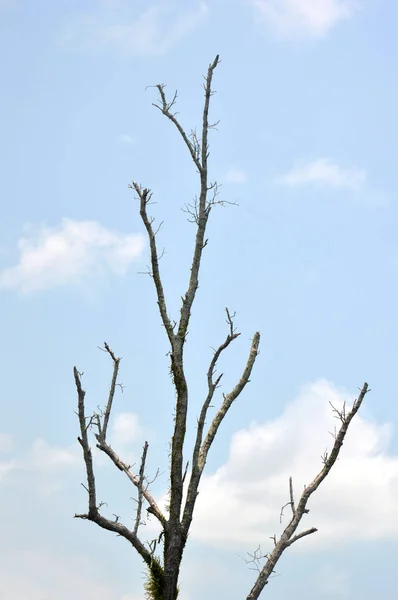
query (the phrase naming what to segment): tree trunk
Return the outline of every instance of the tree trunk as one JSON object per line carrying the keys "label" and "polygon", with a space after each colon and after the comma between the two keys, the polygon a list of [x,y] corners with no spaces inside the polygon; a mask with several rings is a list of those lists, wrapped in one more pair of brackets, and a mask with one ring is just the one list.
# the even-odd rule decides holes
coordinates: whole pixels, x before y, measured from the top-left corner
{"label": "tree trunk", "polygon": [[185,545],[181,531],[179,530],[169,532],[165,537],[164,560],[164,579],[165,583],[164,594],[164,600],[176,600],[178,595],[178,580],[180,567],[184,546]]}

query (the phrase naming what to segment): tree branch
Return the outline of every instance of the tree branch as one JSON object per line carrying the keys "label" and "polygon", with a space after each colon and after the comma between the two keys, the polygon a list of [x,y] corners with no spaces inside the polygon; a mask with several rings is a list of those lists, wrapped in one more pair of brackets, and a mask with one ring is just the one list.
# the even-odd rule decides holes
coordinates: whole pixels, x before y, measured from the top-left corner
{"label": "tree branch", "polygon": [[316,532],[317,528],[312,528],[295,535],[294,534],[304,514],[308,512],[306,506],[309,499],[329,473],[336,461],[342,446],[349,426],[353,418],[357,413],[368,390],[368,384],[365,382],[358,397],[354,402],[351,411],[347,414],[344,406],[342,411],[332,407],[337,416],[342,423],[339,431],[336,436],[332,451],[324,460],[324,465],[322,469],[302,494],[298,504],[294,511],[293,510],[294,504],[293,497],[292,484],[290,483],[292,509],[293,515],[278,541],[275,540],[275,546],[273,551],[268,557],[266,562],[246,600],[257,600],[268,580],[284,550],[301,538]]}
{"label": "tree branch", "polygon": [[195,131],[191,133],[192,143],[189,139],[183,128],[175,116],[170,110],[175,103],[177,98],[177,92],[175,92],[172,102],[167,102],[164,91],[165,85],[163,84],[158,84],[155,86],[158,90],[161,98],[161,105],[154,103],[152,104],[161,111],[163,115],[170,119],[177,129],[183,139],[199,172],[201,172],[202,166],[199,159],[198,144]]}
{"label": "tree branch", "polygon": [[207,163],[208,155],[208,131],[209,127],[208,118],[210,99],[212,94],[211,85],[214,71],[219,62],[218,54],[213,62],[209,66],[205,84],[205,100],[202,118],[202,134],[200,176],[200,183],[201,187],[200,191],[198,215],[198,224],[197,228],[194,252],[191,267],[191,273],[189,281],[188,289],[183,299],[181,309],[181,315],[177,334],[180,339],[185,340],[191,312],[191,308],[195,297],[198,286],[198,278],[202,253],[205,242],[204,237],[208,218],[210,213],[211,205],[207,203],[208,181],[208,167]]}
{"label": "tree branch", "polygon": [[203,470],[206,460],[208,452],[220,425],[230,407],[234,401],[240,394],[248,382],[255,361],[257,356],[260,339],[260,333],[256,332],[253,338],[248,359],[243,373],[239,381],[231,392],[225,396],[222,405],[213,420],[210,426],[206,437],[201,447],[198,459],[199,467]]}
{"label": "tree branch", "polygon": [[[130,467],[122,461],[113,449],[106,441],[96,443],[97,448],[104,452],[112,461],[119,470],[125,473],[128,478],[138,490],[140,494],[140,478],[133,474]],[[164,528],[166,520],[155,500],[145,487],[141,487],[141,491],[142,495],[151,507],[151,513],[155,515]]]}
{"label": "tree branch", "polygon": [[146,457],[148,448],[148,443],[149,442],[145,441],[141,462],[139,474],[138,493],[137,507],[137,511],[134,529],[134,533],[137,534],[139,526],[141,522],[141,516],[143,493],[144,478]]}
{"label": "tree branch", "polygon": [[219,384],[223,374],[220,374],[214,382],[213,379],[216,366],[219,358],[222,353],[240,334],[235,331],[233,322],[233,318],[230,314],[228,308],[226,308],[227,320],[229,327],[229,332],[225,340],[214,353],[207,373],[208,393],[202,407],[198,422],[198,426],[192,461],[192,465],[197,465],[203,434],[207,412],[213,397],[215,391]]}
{"label": "tree branch", "polygon": [[77,437],[82,449],[86,470],[89,499],[89,515],[93,516],[97,512],[96,494],[95,479],[93,467],[92,454],[89,444],[87,430],[91,421],[86,426],[85,405],[84,407],[85,392],[82,387],[81,383],[80,374],[76,367],[74,367],[74,377],[78,395],[78,413],[81,437]]}
{"label": "tree branch", "polygon": [[97,510],[95,480],[91,450],[89,445],[87,432],[89,427],[95,420],[95,424],[98,428],[98,434],[94,434],[97,440],[96,446],[108,456],[119,470],[125,473],[131,482],[137,487],[140,496],[140,492],[150,506],[151,510],[164,528],[166,520],[155,500],[146,488],[140,485],[140,478],[133,474],[129,465],[124,463],[110,446],[107,442],[106,437],[117,380],[119,366],[121,358],[116,358],[114,353],[105,341],[105,350],[112,358],[114,366],[111,385],[107,403],[102,424],[99,413],[94,415],[90,418],[88,425],[86,425],[85,407],[84,405],[85,391],[82,389],[80,377],[78,370],[74,366],[74,374],[76,386],[78,394],[78,411],[81,435],[78,439],[83,449],[84,459],[86,465],[89,499],[89,511]]}
{"label": "tree branch", "polygon": [[135,533],[130,530],[124,525],[118,522],[117,518],[113,521],[105,517],[100,514],[97,507],[95,511],[87,514],[75,514],[74,517],[94,522],[102,528],[115,533],[130,542],[140,555],[148,566],[151,566],[152,556],[143,543],[139,539]]}
{"label": "tree branch", "polygon": [[112,359],[114,367],[113,372],[111,384],[109,393],[108,400],[105,411],[103,423],[102,428],[99,420],[98,418],[99,432],[99,436],[101,440],[105,440],[107,432],[111,411],[116,387],[119,368],[121,358],[117,358],[107,343],[108,342],[104,342],[105,351],[109,354]]}
{"label": "tree branch", "polygon": [[150,251],[152,274],[155,285],[157,296],[157,301],[162,321],[165,328],[172,348],[173,348],[175,337],[173,327],[167,312],[166,302],[159,267],[159,260],[156,242],[156,234],[152,228],[153,219],[149,218],[147,212],[147,206],[152,196],[150,190],[146,188],[142,188],[137,182],[133,181],[129,188],[134,189],[139,197],[140,203],[140,215],[146,229],[150,245]]}
{"label": "tree branch", "polygon": [[189,483],[182,524],[183,530],[188,531],[192,518],[195,501],[200,480],[203,470],[199,466],[199,456],[207,412],[214,395],[214,393],[220,382],[222,374],[217,377],[215,381],[213,379],[217,363],[219,358],[222,353],[240,334],[235,331],[233,320],[233,316],[226,307],[227,321],[229,328],[229,332],[225,340],[214,353],[207,372],[208,391],[207,396],[203,404],[198,421],[198,425],[192,460],[192,471]]}
{"label": "tree branch", "polygon": [[120,523],[116,520],[112,521],[102,516],[99,512],[99,508],[96,501],[96,490],[91,449],[89,445],[87,432],[91,422],[91,418],[88,426],[86,423],[85,409],[84,404],[85,392],[82,388],[80,374],[76,367],[74,367],[74,377],[78,395],[78,412],[80,428],[80,436],[78,440],[82,448],[86,468],[87,482],[87,489],[89,497],[89,509],[88,513],[82,514],[75,514],[75,518],[86,519],[96,523],[103,528],[114,532],[128,540],[139,553],[145,562],[150,566],[151,560],[151,555],[144,545],[139,539],[136,534]]}
{"label": "tree branch", "polygon": [[167,314],[162,285],[159,272],[155,238],[150,221],[147,216],[146,207],[148,200],[149,190],[140,188],[134,181],[133,186],[141,198],[141,214],[150,239],[152,270],[158,297],[158,302],[163,322],[167,331],[171,347],[171,370],[176,391],[176,403],[175,422],[172,443],[170,475],[170,529],[177,530],[180,526],[180,516],[183,492],[183,449],[185,437],[188,402],[188,389],[184,370],[183,357],[183,349],[187,332],[192,306],[198,286],[198,279],[202,254],[205,243],[204,237],[211,204],[207,202],[207,192],[215,186],[208,186],[207,158],[207,144],[209,124],[208,117],[210,98],[212,93],[211,88],[213,73],[219,61],[218,55],[208,69],[205,86],[205,99],[202,120],[202,141],[201,146],[193,131],[191,141],[171,110],[176,101],[177,93],[171,102],[167,102],[163,85],[156,86],[160,94],[161,104],[155,106],[168,118],[172,121],[182,137],[198,170],[200,177],[200,194],[197,218],[197,228],[194,251],[191,266],[191,273],[187,291],[182,299],[182,303],[177,333],[175,335]]}

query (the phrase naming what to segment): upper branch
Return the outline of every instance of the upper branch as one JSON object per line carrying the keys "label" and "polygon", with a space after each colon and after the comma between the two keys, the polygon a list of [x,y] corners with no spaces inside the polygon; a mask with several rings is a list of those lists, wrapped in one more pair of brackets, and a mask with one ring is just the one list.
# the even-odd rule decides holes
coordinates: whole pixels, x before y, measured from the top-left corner
{"label": "upper branch", "polygon": [[192,308],[198,286],[198,279],[202,254],[205,243],[204,237],[211,204],[207,202],[207,192],[214,187],[208,185],[207,160],[208,116],[211,93],[211,84],[214,70],[219,60],[218,55],[208,69],[205,87],[205,99],[202,120],[202,143],[200,147],[195,134],[190,141],[187,135],[175,116],[170,110],[176,100],[176,94],[171,102],[167,101],[162,84],[157,86],[161,100],[161,105],[155,105],[163,114],[169,118],[176,127],[183,139],[198,170],[200,177],[200,194],[197,221],[197,228],[189,282],[187,291],[182,299],[178,329],[176,335],[167,314],[162,284],[159,273],[158,262],[154,233],[146,212],[146,206],[150,197],[148,189],[141,190],[133,181],[133,185],[141,199],[141,215],[147,230],[150,241],[151,250],[152,272],[157,291],[159,306],[163,322],[168,334],[172,351],[170,355],[173,380],[176,391],[176,410],[174,430],[172,440],[170,476],[170,514],[169,521],[170,527],[178,528],[180,521],[180,516],[183,493],[183,451],[186,429],[186,423],[188,403],[188,388],[185,374],[183,358],[183,350]]}
{"label": "upper branch", "polygon": [[268,557],[266,562],[246,600],[256,600],[262,591],[274,569],[276,564],[285,549],[301,538],[316,532],[317,528],[312,528],[301,532],[295,535],[294,534],[304,514],[308,513],[306,506],[309,498],[316,490],[324,479],[326,478],[337,459],[345,438],[348,428],[352,420],[358,411],[368,390],[368,384],[365,382],[358,397],[354,402],[351,410],[347,415],[344,405],[343,410],[333,409],[342,424],[339,431],[336,436],[333,448],[330,455],[324,455],[324,467],[314,479],[309,486],[306,487],[296,507],[294,503],[292,484],[290,479],[289,483],[290,493],[290,502],[293,514],[290,522],[286,527],[278,541],[275,540],[275,546],[273,551]]}
{"label": "upper branch", "polygon": [[209,65],[205,85],[205,99],[202,120],[202,141],[201,150],[200,187],[200,192],[195,245],[191,266],[191,273],[187,291],[182,301],[180,320],[178,330],[178,336],[181,340],[185,339],[190,317],[192,305],[195,297],[198,286],[198,280],[202,253],[205,243],[205,234],[208,217],[210,213],[211,205],[207,203],[208,181],[208,170],[207,166],[208,152],[208,135],[209,125],[208,118],[210,99],[212,92],[211,87],[214,71],[219,61],[219,56],[217,55],[213,63]]}
{"label": "upper branch", "polygon": [[172,349],[174,342],[175,335],[174,337],[173,327],[167,313],[167,309],[163,287],[159,267],[159,259],[157,249],[155,233],[152,226],[153,220],[148,217],[147,211],[147,207],[152,195],[149,189],[145,188],[143,189],[137,182],[133,181],[129,187],[135,190],[140,200],[140,215],[146,229],[149,238],[152,274],[157,294],[157,301],[162,321],[167,333]]}
{"label": "upper branch", "polygon": [[198,460],[199,467],[203,470],[206,460],[208,452],[220,425],[231,405],[240,394],[248,382],[255,361],[257,356],[260,339],[260,333],[256,332],[253,338],[248,359],[243,373],[240,379],[231,392],[225,396],[221,406],[214,418],[210,426],[206,437],[201,447]]}
{"label": "upper branch", "polygon": [[171,107],[175,104],[177,97],[177,91],[175,94],[171,102],[167,102],[164,90],[165,84],[158,84],[155,86],[158,90],[161,98],[161,106],[155,103],[152,104],[157,108],[168,118],[172,121],[181,135],[191,155],[192,159],[200,173],[202,168],[199,158],[198,153],[196,149],[197,147],[194,135],[193,140],[193,144],[189,139],[186,133],[174,114],[170,112]]}
{"label": "upper branch", "polygon": [[208,393],[202,407],[198,422],[197,434],[193,453],[192,464],[194,468],[197,465],[200,451],[207,412],[213,397],[215,391],[219,384],[223,374],[220,374],[215,381],[213,379],[216,366],[221,353],[241,334],[235,331],[232,318],[227,308],[226,307],[227,321],[229,325],[229,332],[225,340],[218,348],[215,352],[209,366],[207,374],[208,389]]}
{"label": "upper branch", "polygon": [[202,118],[202,137],[201,150],[202,170],[207,172],[208,146],[208,135],[209,127],[208,116],[209,112],[210,98],[213,93],[211,89],[212,77],[215,69],[219,62],[219,55],[217,55],[215,59],[211,65],[209,65],[208,71],[204,86],[205,92],[205,100]]}
{"label": "upper branch", "polygon": [[105,440],[107,432],[111,411],[116,387],[119,368],[121,358],[116,357],[115,355],[107,343],[108,342],[104,342],[104,346],[107,353],[111,356],[114,366],[111,384],[109,393],[108,400],[105,411],[103,423],[99,428],[99,435],[101,439]]}
{"label": "upper branch", "polygon": [[202,407],[198,421],[198,425],[192,460],[192,470],[184,512],[183,523],[183,530],[188,531],[193,512],[195,500],[200,479],[203,470],[199,466],[199,455],[202,442],[207,412],[214,395],[214,393],[219,384],[223,374],[222,373],[214,380],[214,374],[218,360],[221,354],[240,334],[235,331],[232,318],[229,311],[226,307],[227,321],[229,328],[229,332],[225,340],[215,351],[207,372],[208,392]]}

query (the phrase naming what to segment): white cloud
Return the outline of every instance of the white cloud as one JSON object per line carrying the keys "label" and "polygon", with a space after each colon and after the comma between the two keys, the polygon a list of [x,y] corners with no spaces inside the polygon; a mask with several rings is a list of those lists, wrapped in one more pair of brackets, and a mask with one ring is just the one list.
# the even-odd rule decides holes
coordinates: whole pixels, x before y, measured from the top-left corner
{"label": "white cloud", "polygon": [[316,160],[296,167],[289,172],[277,178],[276,183],[289,186],[296,186],[312,184],[313,185],[319,185],[341,189],[347,189],[353,191],[358,191],[365,184],[367,176],[365,171],[355,167],[351,168],[343,168],[326,158],[320,158]]}
{"label": "white cloud", "polygon": [[253,4],[262,20],[267,23],[278,36],[283,37],[299,36],[322,37],[341,20],[346,19],[352,16],[357,6],[357,0],[252,0]]}
{"label": "white cloud", "polygon": [[79,465],[82,459],[77,444],[69,448],[66,448],[51,446],[43,440],[39,438],[34,441],[30,454],[29,461],[30,468],[39,471],[59,470],[58,469],[72,466]]}
{"label": "white cloud", "polygon": [[3,453],[8,453],[12,451],[14,446],[13,439],[11,435],[9,434],[0,434],[0,452]]}
{"label": "white cloud", "polygon": [[226,182],[235,183],[244,183],[247,181],[247,177],[246,173],[242,170],[236,169],[230,169],[225,175],[225,180]]}
{"label": "white cloud", "polygon": [[[297,497],[305,484],[309,483],[322,468],[321,456],[327,447],[330,451],[333,440],[329,434],[337,423],[333,416],[328,401],[339,407],[344,400],[351,402],[352,398],[326,381],[319,381],[303,388],[299,396],[287,406],[281,417],[264,423],[257,423],[236,433],[232,439],[228,461],[212,475],[205,476],[202,482],[192,529],[192,537],[216,545],[234,544],[238,546],[251,547],[269,541],[269,536],[280,531],[279,515],[280,507],[288,502],[288,480],[292,475]],[[339,459],[330,475],[309,502],[310,513],[304,516],[301,529],[314,526],[320,529],[317,533],[297,543],[298,551],[307,551],[333,542],[342,544],[346,541],[398,537],[398,457],[387,453],[387,447],[391,433],[389,425],[379,425],[359,415],[353,421]]]}
{"label": "white cloud", "polygon": [[182,10],[179,4],[174,8],[164,5],[153,6],[131,18],[124,15],[110,23],[108,13],[85,15],[67,26],[60,35],[59,40],[61,44],[75,49],[82,47],[91,50],[111,49],[127,57],[135,56],[163,54],[185,37],[201,22],[208,12],[207,5],[200,1],[194,10]]}
{"label": "white cloud", "polygon": [[12,461],[0,461],[0,482],[3,481],[9,472],[11,472],[15,467],[15,462],[11,460]]}
{"label": "white cloud", "polygon": [[123,412],[125,413],[120,413],[114,418],[112,429],[112,441],[116,444],[128,444],[136,441],[141,438],[142,434],[138,416],[134,413]]}
{"label": "white cloud", "polygon": [[[0,597],[4,600],[51,600],[55,598],[59,600],[68,600],[72,597],[76,600],[87,600],[87,598],[95,598],[99,600],[108,600],[112,598],[116,598],[115,591],[116,584],[112,585],[108,576],[101,572],[101,567],[86,555],[69,552],[62,554],[59,550],[59,543],[54,543],[54,547],[40,548],[40,540],[36,539],[29,549],[8,550],[9,544],[1,556],[0,575]],[[25,548],[29,542],[25,541]]]}
{"label": "white cloud", "polygon": [[20,257],[17,265],[4,269],[0,274],[0,288],[17,290],[26,293],[47,289],[52,287],[72,284],[85,285],[88,279],[105,275],[112,272],[121,275],[125,274],[132,262],[140,256],[144,247],[144,237],[140,234],[125,234],[105,228],[95,221],[78,221],[64,218],[60,226],[53,228],[43,226],[30,232],[28,237],[22,237],[18,242]]}
{"label": "white cloud", "polygon": [[47,495],[60,490],[64,487],[63,477],[66,469],[71,468],[81,468],[82,464],[81,450],[77,443],[67,448],[56,446],[52,446],[38,437],[33,443],[30,449],[21,456],[14,455],[12,459],[8,461],[0,461],[0,481],[4,480],[10,474],[18,474],[25,478],[30,473],[34,480],[37,492]]}

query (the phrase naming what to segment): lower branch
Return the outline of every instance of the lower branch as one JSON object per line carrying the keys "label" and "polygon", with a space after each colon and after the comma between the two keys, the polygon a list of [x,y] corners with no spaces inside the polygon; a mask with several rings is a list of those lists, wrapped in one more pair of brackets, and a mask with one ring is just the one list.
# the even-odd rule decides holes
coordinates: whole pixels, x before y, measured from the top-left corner
{"label": "lower branch", "polygon": [[131,544],[138,552],[148,566],[151,566],[152,559],[152,555],[140,540],[135,533],[119,522],[115,519],[114,521],[108,519],[99,513],[98,507],[91,511],[87,514],[75,514],[75,518],[77,518],[89,520],[95,523],[104,529],[113,532],[129,541]]}
{"label": "lower branch", "polygon": [[100,514],[96,499],[96,489],[94,472],[92,454],[88,439],[88,430],[93,421],[91,417],[87,424],[87,419],[85,415],[85,406],[84,402],[85,396],[85,392],[81,384],[80,374],[76,367],[74,367],[74,375],[76,387],[78,395],[78,413],[80,429],[80,435],[78,439],[83,451],[84,460],[86,468],[87,482],[87,489],[89,497],[89,508],[88,513],[80,514],[75,514],[75,518],[85,519],[94,522],[101,527],[115,533],[129,541],[138,552],[145,562],[150,566],[152,559],[152,555],[140,540],[135,532],[130,530],[123,524],[118,522],[118,517],[113,521]]}
{"label": "lower branch", "polygon": [[123,462],[110,445],[105,441],[100,440],[98,436],[97,437],[98,442],[96,446],[109,457],[115,466],[121,471],[125,473],[128,478],[137,488],[142,497],[147,501],[151,509],[151,514],[154,514],[164,528],[166,520],[154,498],[148,491],[145,486],[142,485],[141,478],[136,476],[131,470],[130,466]]}
{"label": "lower branch", "polygon": [[273,551],[267,558],[267,560],[246,600],[257,600],[266,584],[284,550],[300,539],[317,531],[315,527],[294,535],[304,514],[308,513],[306,506],[309,499],[329,473],[336,461],[342,446],[349,426],[353,418],[357,413],[368,390],[368,384],[365,382],[358,397],[354,402],[350,412],[346,414],[345,405],[341,411],[333,407],[333,409],[342,424],[339,431],[336,435],[334,444],[330,455],[325,454],[323,468],[314,479],[308,487],[306,487],[296,508],[294,501],[292,479],[289,480],[290,502],[293,514],[291,520],[283,532],[279,540],[274,537],[275,546]]}

